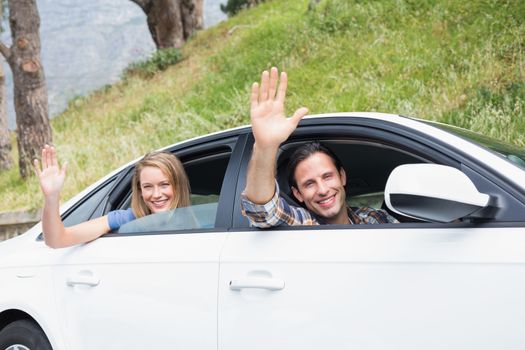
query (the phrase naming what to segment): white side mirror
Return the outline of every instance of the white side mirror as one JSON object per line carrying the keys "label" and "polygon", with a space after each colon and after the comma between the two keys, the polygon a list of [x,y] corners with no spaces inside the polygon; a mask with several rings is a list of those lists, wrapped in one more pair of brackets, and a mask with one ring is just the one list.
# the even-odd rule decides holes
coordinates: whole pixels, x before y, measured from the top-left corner
{"label": "white side mirror", "polygon": [[463,173],[457,169],[448,166],[433,164],[405,164],[394,169],[390,175],[385,188],[385,202],[389,209],[399,214],[418,219],[437,222],[451,222],[460,218],[466,217],[489,205],[490,196],[479,192],[471,180]]}

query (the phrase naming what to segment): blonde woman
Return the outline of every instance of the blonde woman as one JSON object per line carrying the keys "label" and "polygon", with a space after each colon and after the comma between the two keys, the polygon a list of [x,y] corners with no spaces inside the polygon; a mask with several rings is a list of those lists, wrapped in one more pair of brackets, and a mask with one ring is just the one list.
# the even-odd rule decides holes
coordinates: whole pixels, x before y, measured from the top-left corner
{"label": "blonde woman", "polygon": [[46,145],[42,150],[42,164],[35,159],[35,169],[44,197],[44,205],[42,217],[42,225],[45,242],[49,247],[56,248],[66,247],[91,241],[113,230],[117,230],[122,225],[133,220],[150,214],[164,212],[181,207],[190,206],[190,196],[189,181],[182,165],[176,156],[168,153],[158,152],[148,154],[136,164],[132,184],[132,198],[131,209],[111,211],[107,215],[69,227],[65,227],[59,214],[60,192],[65,181],[67,162],[60,167],[57,158],[57,153],[54,147]]}

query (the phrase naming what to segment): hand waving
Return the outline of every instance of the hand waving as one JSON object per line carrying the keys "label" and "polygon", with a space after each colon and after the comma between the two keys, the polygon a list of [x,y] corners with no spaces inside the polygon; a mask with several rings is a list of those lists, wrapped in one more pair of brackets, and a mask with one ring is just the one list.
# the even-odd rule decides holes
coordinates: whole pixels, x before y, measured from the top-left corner
{"label": "hand waving", "polygon": [[40,167],[39,161],[35,159],[34,164],[35,172],[39,180],[42,191],[46,197],[49,196],[58,196],[64,184],[67,166],[65,162],[60,169],[58,164],[56,151],[54,147],[47,145],[42,149],[42,167]]}
{"label": "hand waving", "polygon": [[267,70],[262,73],[260,86],[256,83],[252,84],[251,101],[251,117],[252,129],[256,142],[259,147],[277,147],[288,138],[297,126],[300,120],[308,113],[308,109],[304,107],[298,109],[291,118],[286,118],[284,108],[287,85],[287,76],[285,72],[281,72],[280,81],[278,85],[278,68],[272,67],[270,73]]}

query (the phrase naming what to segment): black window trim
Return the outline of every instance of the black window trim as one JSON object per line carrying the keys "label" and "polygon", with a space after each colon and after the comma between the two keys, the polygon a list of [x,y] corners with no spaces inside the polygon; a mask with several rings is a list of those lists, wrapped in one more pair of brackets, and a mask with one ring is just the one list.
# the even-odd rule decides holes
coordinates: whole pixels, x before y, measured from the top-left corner
{"label": "black window trim", "polygon": [[[175,153],[183,163],[190,162],[198,159],[202,156],[209,156],[223,154],[226,147],[230,149],[227,168],[221,188],[215,221],[215,225],[213,228],[172,230],[162,231],[129,233],[121,234],[116,232],[108,233],[101,237],[119,237],[166,234],[178,234],[227,232],[231,225],[233,217],[233,207],[235,188],[237,185],[237,181],[228,181],[228,179],[236,179],[239,171],[241,157],[246,140],[246,133],[240,133],[236,135],[229,134],[224,137],[207,142],[186,144],[175,146],[165,149],[166,152]],[[127,177],[131,173],[134,166],[130,166],[127,171]],[[123,186],[127,187],[129,192],[129,183]],[[126,178],[125,174],[122,178]],[[219,152],[212,152],[215,150]],[[109,209],[107,208],[106,214]]]}
{"label": "black window trim", "polygon": [[[413,129],[398,124],[366,118],[344,118],[327,116],[322,118],[305,119],[300,122],[298,127],[287,141],[287,143],[324,138],[337,140],[339,136],[347,138],[360,137],[364,139],[370,138],[371,143],[380,140],[386,140],[379,143],[391,146],[418,156],[423,155],[425,159],[430,159],[438,163],[454,167],[460,170],[464,169],[465,165],[487,180],[492,182],[506,194],[513,197],[525,206],[525,197],[511,188],[492,173],[485,170],[477,159],[457,149],[452,149],[443,142]],[[250,134],[246,145],[238,183],[237,197],[235,206],[239,208],[236,212],[231,232],[265,230],[257,228],[246,227],[245,219],[240,217],[240,194],[245,185],[247,166],[250,158],[254,140],[251,130],[247,130]],[[381,228],[423,228],[460,227],[525,227],[525,222],[496,222],[470,223],[452,223],[448,224],[436,223],[413,223],[381,224]],[[339,225],[330,225],[330,229],[351,229],[378,228],[374,225],[357,225],[337,227]],[[270,228],[274,230],[305,230],[308,226],[286,226]],[[379,137],[386,134],[391,136],[387,139]],[[407,146],[406,141],[411,142],[411,147]],[[320,229],[317,225],[311,229]]]}

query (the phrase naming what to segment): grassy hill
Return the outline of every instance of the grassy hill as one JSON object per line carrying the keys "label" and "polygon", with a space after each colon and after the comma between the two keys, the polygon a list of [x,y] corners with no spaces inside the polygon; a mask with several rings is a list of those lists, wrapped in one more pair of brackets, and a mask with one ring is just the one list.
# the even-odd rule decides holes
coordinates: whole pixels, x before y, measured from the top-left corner
{"label": "grassy hill", "polygon": [[[62,160],[68,159],[69,170],[62,199],[67,199],[111,170],[151,150],[191,137],[248,123],[248,93],[251,83],[257,80],[261,71],[274,65],[289,73],[289,112],[304,104],[313,113],[344,111],[375,111],[395,113],[441,121],[465,127],[525,147],[525,1],[471,1],[407,0],[324,0],[313,10],[308,10],[308,0],[268,0],[264,4],[244,12],[217,26],[199,33],[183,48],[183,61],[150,79],[132,76],[85,97],[74,99],[65,112],[52,120],[54,139]],[[34,208],[41,206],[42,198],[35,178],[25,182],[18,179],[16,168],[0,176],[0,211]]]}

